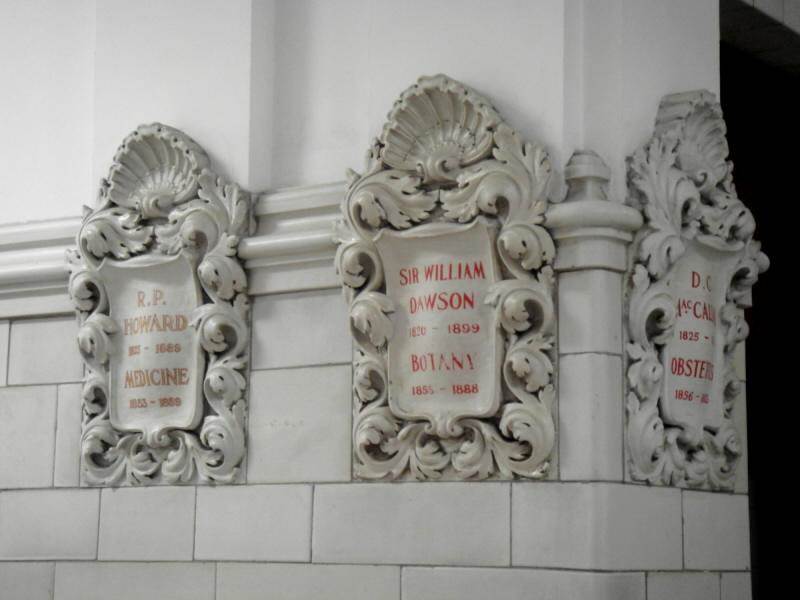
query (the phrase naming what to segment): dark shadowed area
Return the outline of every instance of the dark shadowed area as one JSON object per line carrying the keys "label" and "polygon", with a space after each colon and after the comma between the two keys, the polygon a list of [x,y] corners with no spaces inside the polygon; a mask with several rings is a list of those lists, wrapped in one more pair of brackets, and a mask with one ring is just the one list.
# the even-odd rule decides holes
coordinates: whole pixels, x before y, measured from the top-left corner
{"label": "dark shadowed area", "polygon": [[754,309],[749,310],[750,335],[747,341],[747,394],[753,597],[757,599],[774,598],[786,589],[781,578],[791,575],[791,566],[784,566],[784,556],[795,556],[789,525],[795,521],[790,515],[789,501],[794,495],[796,461],[792,446],[796,436],[793,337],[796,327],[793,305],[797,298],[795,274],[797,255],[798,192],[797,177],[800,166],[797,149],[800,138],[800,38],[778,24],[748,19],[746,14],[730,21],[723,11],[721,22],[721,101],[727,124],[731,158],[735,164],[734,179],[739,196],[753,212],[757,223],[756,237],[771,260],[770,268],[753,288]]}

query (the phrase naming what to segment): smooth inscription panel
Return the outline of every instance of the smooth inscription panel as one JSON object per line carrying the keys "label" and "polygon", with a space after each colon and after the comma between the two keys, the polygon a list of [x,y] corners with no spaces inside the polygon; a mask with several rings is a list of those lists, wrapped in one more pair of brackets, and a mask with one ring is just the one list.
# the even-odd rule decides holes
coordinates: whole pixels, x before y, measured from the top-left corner
{"label": "smooth inscription panel", "polygon": [[688,242],[686,251],[676,264],[667,284],[676,302],[676,317],[673,337],[665,347],[665,370],[663,404],[663,413],[668,423],[675,425],[692,424],[698,427],[718,428],[723,418],[724,365],[724,335],[719,320],[731,274],[738,255],[729,251],[717,250],[696,241]]}
{"label": "smooth inscription panel", "polygon": [[495,413],[500,399],[500,378],[499,333],[494,324],[494,308],[484,303],[489,289],[500,278],[494,258],[495,227],[480,218],[470,225],[432,224],[401,233],[383,229],[376,243],[384,266],[387,294],[394,303],[393,323],[394,331],[388,350],[389,403],[394,413],[409,418],[429,418],[437,422],[463,416],[483,416]]}
{"label": "smooth inscription panel", "polygon": [[204,358],[200,350],[197,333],[190,323],[191,313],[203,300],[194,273],[194,268],[182,253],[174,257],[151,256],[122,262],[106,259],[100,267],[109,298],[111,318],[117,323],[118,331],[111,336],[113,347],[109,370],[110,416],[112,425],[118,430],[152,432],[167,428],[189,429],[197,426],[202,415],[201,395],[204,372]]}

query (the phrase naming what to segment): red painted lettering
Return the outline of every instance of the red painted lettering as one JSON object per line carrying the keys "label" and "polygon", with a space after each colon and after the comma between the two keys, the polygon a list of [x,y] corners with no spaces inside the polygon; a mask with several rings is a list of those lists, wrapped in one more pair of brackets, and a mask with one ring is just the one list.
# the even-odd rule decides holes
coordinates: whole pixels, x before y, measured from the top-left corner
{"label": "red painted lettering", "polygon": [[446,354],[442,353],[429,353],[417,354],[411,353],[410,358],[411,368],[412,372],[445,371],[454,371],[475,370],[474,361],[470,353],[459,354],[453,353]]}
{"label": "red painted lettering", "polygon": [[409,298],[409,311],[412,315],[418,312],[431,311],[462,310],[475,309],[475,301],[474,292],[438,292]]}
{"label": "red painted lettering", "polygon": [[410,268],[401,268],[399,272],[400,281],[400,285],[403,286],[419,282],[419,272],[417,267],[412,267]]}
{"label": "red painted lettering", "polygon": [[670,370],[673,375],[705,380],[712,381],[714,376],[714,364],[708,361],[697,359],[688,359],[680,357],[673,357],[670,363]]}

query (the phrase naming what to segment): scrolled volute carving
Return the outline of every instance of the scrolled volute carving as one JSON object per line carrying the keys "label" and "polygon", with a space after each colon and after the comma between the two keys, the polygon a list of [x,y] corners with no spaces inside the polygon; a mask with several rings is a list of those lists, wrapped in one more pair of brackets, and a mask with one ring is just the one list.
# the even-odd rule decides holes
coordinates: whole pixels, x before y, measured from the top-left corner
{"label": "scrolled volute carving", "polygon": [[[555,332],[553,263],[556,248],[544,222],[551,171],[547,152],[538,145],[523,142],[486,99],[460,83],[442,75],[421,78],[402,94],[391,110],[381,135],[369,150],[364,174],[351,172],[335,237],[339,245],[335,263],[350,307],[350,321],[355,347],[353,379],[354,413],[354,475],[362,479],[500,479],[545,477],[554,445],[555,431],[552,413],[554,398]],[[485,298],[495,309],[495,326],[501,337],[499,409],[487,418],[453,415],[446,419],[409,419],[398,416],[390,407],[387,352],[393,336],[392,301],[386,294],[385,272],[376,241],[382,230],[404,231],[427,224],[450,223],[467,225],[485,217],[499,224],[494,253],[499,261],[502,277]]]}
{"label": "scrolled volute carving", "polygon": [[[207,155],[190,137],[173,128],[157,123],[140,126],[121,143],[107,177],[101,183],[97,209],[87,209],[77,240],[77,248],[68,252],[70,271],[69,291],[79,322],[78,344],[87,368],[83,391],[83,418],[81,450],[83,482],[93,485],[213,482],[225,483],[238,481],[245,450],[246,402],[245,394],[249,359],[249,306],[246,275],[237,256],[239,240],[250,232],[252,225],[250,194],[212,172]],[[108,294],[99,271],[105,259],[123,261],[144,255],[185,256],[194,269],[204,299],[188,320],[205,355],[202,388],[203,413],[197,429],[157,428],[144,431],[119,431],[111,424],[109,389],[110,336],[118,334],[119,326],[109,314]]]}
{"label": "scrolled volute carving", "polygon": [[[628,301],[627,390],[627,417],[626,446],[630,478],[656,484],[728,490],[733,488],[741,448],[732,419],[733,402],[742,387],[732,367],[735,346],[748,336],[742,308],[748,305],[752,286],[769,263],[753,236],[755,224],[751,213],[738,198],[733,184],[724,122],[719,104],[711,93],[703,91],[669,95],[661,101],[653,137],[628,158],[628,202],[642,211],[646,223],[635,239]],[[725,285],[723,302],[713,319],[721,329],[722,354],[724,363],[721,424],[713,429],[689,421],[671,422],[664,413],[666,345],[674,338],[678,299],[669,284],[678,263],[691,244],[737,258]]]}

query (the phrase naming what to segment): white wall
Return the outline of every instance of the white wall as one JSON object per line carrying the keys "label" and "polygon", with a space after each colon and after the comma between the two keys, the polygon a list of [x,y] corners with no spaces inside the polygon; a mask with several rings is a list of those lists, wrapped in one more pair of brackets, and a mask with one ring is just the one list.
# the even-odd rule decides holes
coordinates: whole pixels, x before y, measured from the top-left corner
{"label": "white wall", "polygon": [[487,94],[505,117],[527,138],[540,140],[553,150],[556,161],[560,165],[563,115],[562,59],[564,42],[564,4],[559,0],[505,0],[501,2],[424,0],[396,2],[390,0],[331,2],[323,0],[301,0],[277,5],[276,67],[275,132],[273,143],[273,187],[341,180],[346,166],[360,171],[370,139],[378,135],[395,98],[421,75],[433,75],[442,72]]}
{"label": "white wall", "polygon": [[249,177],[251,30],[251,0],[136,0],[104,0],[97,3],[97,38],[95,52],[93,171],[96,179],[105,176],[119,142],[139,124],[160,121],[183,130],[208,151],[214,163],[223,175],[247,185]]}
{"label": "white wall", "polygon": [[703,87],[718,93],[718,1],[607,0],[600,2],[549,0],[524,1],[366,0],[244,0],[106,1],[28,2],[3,2],[0,67],[5,83],[0,162],[2,212],[0,223],[78,215],[81,204],[93,202],[98,179],[104,175],[119,143],[136,125],[157,119],[187,131],[211,153],[220,172],[255,190],[342,180],[345,167],[360,169],[369,139],[377,134],[396,96],[420,75],[444,72],[484,92],[524,136],[546,144],[559,171],[574,149],[591,147],[600,153],[613,169],[612,196],[620,202],[624,197],[624,157],[647,137],[659,98],[669,92]]}
{"label": "white wall", "polygon": [[[105,175],[119,142],[139,124],[159,120],[184,130],[210,152],[220,172],[255,190],[343,180],[345,168],[361,168],[368,141],[377,134],[396,96],[420,75],[444,72],[486,93],[521,133],[550,147],[557,168],[563,164],[564,86],[563,82],[564,6],[560,0],[485,2],[358,0],[276,2],[272,0],[192,0],[128,2],[124,0],[49,2],[29,3],[20,0],[4,3],[2,74],[11,74],[11,100],[5,101],[0,174],[12,184],[0,190],[2,202],[12,208],[0,214],[0,223],[78,215],[82,204],[93,204],[98,180]],[[21,64],[17,58],[22,47],[31,64]],[[28,32],[45,30],[34,45]]]}
{"label": "white wall", "polygon": [[0,209],[0,224],[79,215],[81,203],[93,203],[96,187],[92,177],[91,164],[93,125],[93,90],[95,47],[95,4],[93,0],[13,0],[0,3]]}

